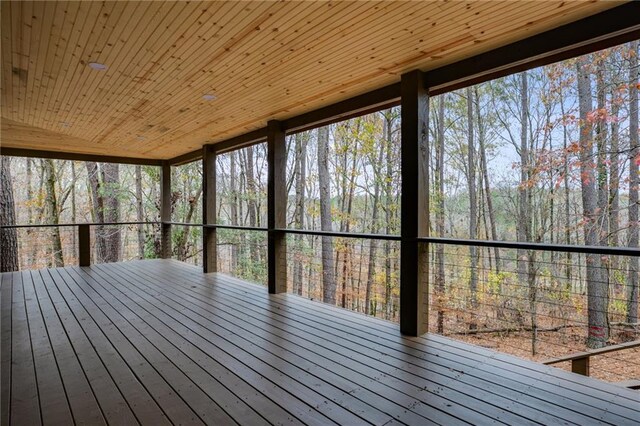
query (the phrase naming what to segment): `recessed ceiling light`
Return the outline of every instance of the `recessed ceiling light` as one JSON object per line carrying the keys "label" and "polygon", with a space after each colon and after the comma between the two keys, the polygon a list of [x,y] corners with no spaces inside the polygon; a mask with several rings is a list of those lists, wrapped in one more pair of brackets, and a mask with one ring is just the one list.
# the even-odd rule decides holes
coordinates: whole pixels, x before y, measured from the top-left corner
{"label": "recessed ceiling light", "polygon": [[202,97],[203,99],[207,101],[211,101],[216,99],[216,96],[212,94],[204,94]]}
{"label": "recessed ceiling light", "polygon": [[91,68],[95,70],[102,70],[100,71],[106,70],[109,68],[104,64],[96,62],[89,62],[88,65]]}

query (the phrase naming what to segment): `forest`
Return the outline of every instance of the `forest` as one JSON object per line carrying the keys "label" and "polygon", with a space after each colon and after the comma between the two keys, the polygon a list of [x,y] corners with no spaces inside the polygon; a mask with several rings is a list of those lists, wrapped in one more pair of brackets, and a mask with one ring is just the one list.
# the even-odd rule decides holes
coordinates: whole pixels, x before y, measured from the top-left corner
{"label": "forest", "polygon": [[[640,145],[638,139],[638,41],[429,98],[429,237],[635,248],[639,246]],[[400,234],[400,107],[396,107],[287,136],[288,229],[380,234],[380,239],[289,234],[287,238],[288,292],[397,322],[399,303],[399,242],[383,238]],[[558,251],[469,246],[449,243],[430,243],[430,330],[534,359],[639,339],[638,306],[639,257]],[[2,224],[47,225],[55,226],[3,229],[3,270],[61,266],[76,262],[77,228],[55,225],[94,222],[94,257],[96,263],[160,257],[159,196],[160,169],[156,167],[41,159],[2,157]],[[217,224],[266,228],[267,190],[267,144],[261,143],[217,156]],[[219,270],[258,284],[266,284],[266,231],[221,228],[218,232]],[[185,224],[202,224],[202,164],[198,161],[172,168],[172,221]],[[198,265],[202,263],[202,227],[172,224],[173,257]],[[115,222],[141,222],[128,225],[106,225]]]}

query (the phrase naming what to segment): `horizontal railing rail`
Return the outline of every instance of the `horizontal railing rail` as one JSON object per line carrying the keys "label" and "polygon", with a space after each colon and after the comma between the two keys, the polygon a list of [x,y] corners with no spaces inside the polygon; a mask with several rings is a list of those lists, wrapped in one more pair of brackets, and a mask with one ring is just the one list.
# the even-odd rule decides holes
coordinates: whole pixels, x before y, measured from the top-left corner
{"label": "horizontal railing rail", "polygon": [[1,225],[0,229],[8,229],[31,228],[61,227],[76,227],[81,225],[94,226],[109,226],[132,225],[150,225],[155,224],[159,225],[162,223],[159,221],[132,221],[128,222],[119,222],[89,223],[74,223],[52,224],[28,224],[6,225]]}
{"label": "horizontal railing rail", "polygon": [[571,368],[572,372],[583,375],[588,376],[590,375],[590,358],[594,356],[640,347],[640,341],[631,341],[633,342],[628,342],[587,351],[583,351],[543,361],[542,364],[548,365],[552,365],[564,362],[571,362]]}

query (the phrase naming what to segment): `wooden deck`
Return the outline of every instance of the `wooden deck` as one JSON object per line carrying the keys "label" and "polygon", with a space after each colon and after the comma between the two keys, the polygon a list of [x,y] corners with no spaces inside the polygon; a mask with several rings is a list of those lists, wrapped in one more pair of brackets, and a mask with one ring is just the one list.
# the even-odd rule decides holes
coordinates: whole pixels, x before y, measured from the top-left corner
{"label": "wooden deck", "polygon": [[1,300],[2,358],[1,394],[2,424],[171,424],[313,424],[489,424],[637,424],[640,420],[640,393],[434,335],[418,338],[401,338],[396,325],[288,295],[268,296],[266,289],[218,274],[205,275],[198,269],[176,261],[156,260],[2,274]]}

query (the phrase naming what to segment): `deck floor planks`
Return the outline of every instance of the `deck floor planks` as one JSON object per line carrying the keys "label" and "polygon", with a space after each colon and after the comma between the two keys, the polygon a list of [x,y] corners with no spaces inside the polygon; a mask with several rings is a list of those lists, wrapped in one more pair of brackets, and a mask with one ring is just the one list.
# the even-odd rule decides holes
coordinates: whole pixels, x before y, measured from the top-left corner
{"label": "deck floor planks", "polygon": [[[53,277],[48,270],[41,270],[42,280],[39,288],[36,284],[36,289],[43,300],[42,304],[49,303],[52,308],[51,318],[47,322],[54,345],[62,373],[69,393],[84,393],[85,397],[69,395],[73,414],[87,410],[80,407],[74,407],[74,404],[83,404],[92,407],[91,409],[100,411],[98,401],[93,393],[91,382],[98,392],[101,387],[95,385],[97,380],[105,380],[109,377],[115,378],[117,389],[106,387],[107,392],[121,393],[138,420],[145,420],[159,425],[168,424],[166,417],[160,408],[148,394],[128,368],[115,349],[96,325],[86,321],[78,322],[69,306],[55,293]],[[53,301],[48,298],[49,291],[53,293],[57,304],[54,311]],[[74,353],[73,345],[80,352],[79,356]]]}
{"label": "deck floor planks", "polygon": [[[345,367],[344,362],[353,366],[353,361],[345,354],[331,354],[328,350],[329,357],[321,355],[317,351],[295,343],[287,345],[287,335],[280,330],[269,325],[265,328],[259,323],[254,322],[255,328],[245,331],[248,340],[252,338],[258,338],[264,340],[271,346],[275,348],[281,348],[278,352],[280,356],[287,356],[290,352],[305,356],[307,360],[315,361],[315,369],[329,369],[341,375],[348,381],[352,382],[350,394],[356,395],[366,389],[374,388],[379,402],[381,402],[381,396],[396,404],[395,410],[391,411],[401,421],[411,424],[423,424],[438,421],[449,424],[460,421],[452,415],[435,409],[422,403],[419,399],[392,387],[384,384],[380,380],[380,372],[375,372],[367,376],[359,373],[351,368]],[[227,323],[229,327],[238,329],[242,323],[250,318],[243,312],[239,315],[230,315],[224,306],[214,312],[197,305],[200,301],[191,306],[181,305],[183,309],[194,313],[189,314],[190,320],[203,325],[205,331],[213,324]],[[158,299],[166,299],[173,301],[169,303],[181,303],[180,298],[169,298],[164,293],[156,295]],[[433,399],[442,400],[437,395]],[[415,387],[411,385],[410,390],[414,391]],[[339,359],[335,359],[334,355],[338,355]]]}
{"label": "deck floor planks", "polygon": [[33,274],[39,276],[38,271],[32,271],[30,275],[28,272],[23,273],[23,288],[30,334],[33,350],[34,361],[39,391],[40,407],[42,414],[43,424],[70,424],[74,422],[70,407],[50,340],[33,282]]}
{"label": "deck floor planks", "polygon": [[[298,351],[302,350],[324,361],[333,360],[332,369],[341,366],[350,366],[351,370],[358,376],[369,377],[375,389],[380,391],[382,382],[407,395],[415,395],[418,401],[428,403],[441,402],[430,409],[429,413],[433,417],[434,413],[433,408],[438,407],[468,421],[477,421],[483,414],[488,418],[514,422],[517,418],[495,406],[489,407],[487,403],[476,404],[480,401],[471,399],[468,404],[476,407],[478,411],[469,411],[467,406],[462,410],[451,409],[457,399],[468,397],[452,389],[447,389],[444,383],[434,383],[415,376],[410,377],[408,381],[400,379],[393,374],[398,368],[394,366],[382,365],[368,355],[360,353],[349,348],[341,347],[320,336],[313,336],[309,329],[301,328],[288,324],[280,325],[277,313],[272,320],[262,314],[262,318],[255,318],[253,312],[257,307],[244,305],[242,301],[233,301],[246,312],[252,312],[251,321],[257,328],[268,322],[272,323],[273,332],[278,332],[288,340],[297,345]],[[210,315],[225,310],[230,310],[229,306],[219,305],[216,301],[204,299],[197,302],[204,304],[205,313]],[[414,401],[409,401],[405,406],[419,412]],[[208,311],[208,303],[215,304],[214,310]],[[321,345],[315,344],[314,341],[325,342]],[[242,317],[236,317],[236,321],[243,321]],[[526,421],[520,417],[518,422],[522,423]],[[348,353],[350,357],[345,357],[343,353]],[[449,418],[440,421],[453,421]],[[268,337],[269,341],[274,338]],[[448,395],[448,399],[443,398]]]}
{"label": "deck floor planks", "polygon": [[[283,358],[281,352],[279,355],[275,352],[277,347],[274,343],[255,335],[244,334],[247,343],[243,343],[240,331],[236,329],[238,336],[229,338],[243,351],[252,351],[256,354],[260,354],[261,358],[268,358],[272,365],[277,367],[284,373],[320,391],[325,395],[340,402],[351,409],[355,409],[358,414],[366,416],[368,420],[377,423],[389,421],[390,416],[379,417],[377,412],[376,403],[384,405],[384,401],[375,400],[371,406],[353,399],[351,395],[358,387],[352,382],[343,379],[335,374],[328,382],[330,386],[341,387],[342,391],[337,393],[321,381],[312,378],[308,375],[301,374],[307,372],[317,375],[318,365],[307,362],[302,358],[294,353],[290,353],[294,359],[289,361]],[[193,328],[215,339],[215,329],[232,330],[238,326],[232,322],[221,320],[215,322],[211,321],[215,328],[200,324],[209,322],[214,316],[208,315],[212,318],[204,318],[208,321],[193,319],[185,316],[183,320]],[[425,418],[415,417],[415,421],[422,423],[427,422]],[[225,331],[230,335],[232,331]]]}
{"label": "deck floor planks", "polygon": [[[640,417],[640,393],[435,335],[412,338],[400,336],[397,325],[289,295],[269,295],[266,289],[222,274],[202,274],[200,269],[177,261],[155,260],[2,274],[2,424],[76,423],[145,424],[258,423],[317,424],[494,424],[637,424]],[[95,422],[80,421],[93,413]]]}
{"label": "deck floor planks", "polygon": [[[313,306],[316,312],[313,312],[313,319],[318,320],[318,312],[326,312],[329,317],[329,321],[333,324],[333,329],[337,329],[335,326],[338,317],[344,315],[351,320],[356,319],[363,322],[364,326],[352,338],[372,333],[372,340],[378,344],[381,336],[373,334],[376,328],[375,325],[382,324],[389,326],[389,330],[393,330],[394,325],[387,322],[364,317],[363,315],[354,313],[344,310],[337,310],[322,304],[312,302],[293,296],[279,295],[274,298],[281,298],[285,297],[294,300],[296,305],[304,305]],[[606,388],[618,395],[622,392],[628,399],[631,394],[630,406],[626,406],[619,402],[612,412],[622,415],[623,422],[626,414],[627,423],[635,423],[638,413],[638,409],[633,407],[638,405],[638,397],[632,392],[626,392],[622,389],[608,384],[581,377],[577,377],[578,382],[586,381],[591,385],[587,389],[592,390],[593,386]],[[541,379],[546,379],[546,375],[539,370],[546,370],[550,367],[548,367],[522,361],[516,358],[486,350],[487,354],[481,358],[488,362],[481,365],[482,368],[486,367],[492,369],[488,372],[494,375],[506,374],[497,366],[493,365],[498,363],[491,362],[494,356],[502,358],[506,357],[509,361],[527,365],[529,369],[533,366],[539,369],[533,371],[535,376],[542,376]],[[559,389],[562,392],[574,393],[575,398],[580,398],[581,395],[587,398],[585,405],[578,406],[578,410],[590,409],[595,412],[598,418],[602,415],[602,410],[595,410],[587,404],[593,403],[597,404],[598,399],[587,393],[576,392],[571,389]],[[237,291],[247,292],[249,290],[259,296],[265,289],[255,286],[248,285],[244,282],[218,274],[215,278],[216,282],[228,280],[241,285],[242,289]],[[403,351],[409,351],[410,347],[406,344],[413,345],[412,340],[404,338],[398,335],[390,332],[386,337],[390,336],[394,339],[404,340]],[[293,307],[284,304],[278,312],[291,311],[300,314],[298,306]],[[544,392],[546,393],[550,388],[545,380],[536,381],[536,385],[545,387]],[[203,280],[203,275],[198,273],[197,269],[191,267],[192,274],[197,280]],[[252,303],[264,303],[264,297],[254,297]],[[555,369],[551,371],[556,374],[563,374],[572,378],[576,375],[560,372],[556,372]],[[552,386],[558,386],[558,379],[551,377]],[[340,327],[340,329],[347,329],[351,327],[352,323],[343,323],[344,327]],[[561,402],[564,396],[559,394],[550,396],[555,399],[560,398]],[[520,379],[517,375],[514,378],[512,374],[511,381]],[[225,290],[234,287],[220,286]],[[530,387],[531,383],[526,384],[525,390]],[[572,413],[572,417],[579,412],[577,410]],[[424,346],[425,350],[434,345]],[[300,317],[298,321],[304,321],[304,317]],[[470,345],[459,344],[465,348]],[[445,341],[451,341],[450,339],[440,338]],[[577,387],[584,386],[581,382]],[[601,392],[597,388],[595,392]],[[269,303],[274,303],[272,299]],[[476,362],[479,357],[475,357]],[[566,378],[562,378],[566,382]],[[489,380],[492,377],[488,376]],[[471,346],[475,349],[477,347]]]}
{"label": "deck floor planks", "polygon": [[[413,375],[404,375],[407,365],[399,365],[396,363],[392,365],[393,369],[392,374],[399,377],[404,377],[406,381],[419,383],[423,385],[420,379],[421,371],[415,369],[415,365],[409,364],[409,370],[413,369]],[[518,410],[520,415],[525,415],[528,413],[536,421],[548,422],[554,419],[556,422],[558,417],[552,417],[532,407],[527,410],[522,401],[518,401]],[[464,388],[464,383],[460,383],[461,380],[467,379],[469,375],[461,375],[455,371],[458,366],[454,365],[444,366],[447,368],[440,368],[440,371],[437,373],[446,379],[446,376],[456,381],[455,387]],[[341,336],[321,334],[317,334],[319,332],[305,327],[302,332],[307,332],[316,333],[317,341],[328,341],[337,340],[343,342],[349,342],[361,340],[358,335]],[[586,417],[575,411],[566,411],[559,407],[559,411],[565,412],[565,417],[571,418],[575,421],[594,421],[594,419]],[[480,387],[473,389],[468,389],[469,392],[465,404],[473,406],[473,394],[480,391],[484,392],[488,386],[484,388]],[[292,323],[287,325],[287,330],[298,328],[300,324],[305,322],[310,323],[303,317],[292,318]],[[499,408],[493,407],[495,411],[496,416],[513,424],[514,419],[507,414],[505,415],[504,410],[500,410]],[[517,403],[513,400],[502,400],[494,394],[490,396],[493,403],[498,401],[506,407]],[[355,353],[362,351],[362,347],[366,347],[368,342],[361,341],[347,348]],[[427,360],[427,362],[422,361],[421,369],[428,368],[433,368],[433,361],[442,362],[442,359],[432,357],[431,361]],[[268,303],[264,301],[265,297],[256,297],[252,298],[247,295],[249,303],[261,304]],[[380,354],[380,359],[384,359],[388,362],[394,354],[388,352]],[[376,346],[369,343],[371,351],[367,353],[361,352],[364,355],[370,356],[376,353]],[[255,308],[247,305],[243,305],[244,309],[249,312],[255,310]],[[225,286],[221,286],[220,291],[224,292],[233,289]],[[396,358],[404,361],[402,357],[406,354],[403,352]],[[239,297],[243,297],[240,294],[246,291],[243,289],[238,289]],[[481,386],[483,382],[490,386],[491,382],[486,382],[480,381],[477,385]],[[278,311],[278,315],[284,315],[284,308]],[[364,364],[372,364],[366,359],[361,361]],[[333,330],[334,333],[343,334],[340,330]],[[163,271],[163,275],[172,275],[167,271]],[[520,391],[527,391],[529,387],[523,387]],[[501,387],[503,394],[508,387]],[[474,366],[470,366],[469,370],[473,371]],[[216,280],[223,280],[219,275]],[[500,370],[493,373],[499,374]],[[520,418],[519,423],[524,421]],[[313,320],[318,320],[315,316]],[[491,379],[491,374],[487,379]],[[257,290],[263,290],[258,287]],[[437,377],[432,374],[431,377]],[[597,413],[596,409],[592,410]],[[315,324],[316,328],[319,325]],[[440,386],[443,386],[442,381]],[[147,271],[149,274],[151,271]]]}
{"label": "deck floor planks", "polygon": [[[55,288],[68,304],[70,308],[79,318],[82,329],[92,329],[91,340],[103,333],[106,338],[132,371],[173,423],[188,422],[199,424],[203,423],[197,415],[157,371],[161,366],[150,363],[138,350],[137,346],[130,342],[106,316],[97,314],[95,306],[85,305],[68,290],[66,280],[71,279],[64,277],[57,268],[49,270],[56,283]],[[95,319],[92,314],[99,316],[99,320]],[[117,388],[114,393],[120,394]]]}
{"label": "deck floor planks", "polygon": [[12,278],[12,356],[11,391],[11,415],[12,421],[18,421],[24,424],[35,425],[41,424],[41,415],[36,373],[34,362],[29,329],[29,325],[26,312],[23,285],[23,273],[14,272]]}
{"label": "deck floor planks", "polygon": [[0,344],[1,371],[0,374],[1,379],[0,398],[0,424],[7,425],[10,423],[9,410],[11,399],[12,341],[12,274],[8,273],[0,274],[0,307],[1,311],[0,324],[1,339]]}
{"label": "deck floor planks", "polygon": [[[146,294],[140,292],[140,297],[137,301],[142,306],[165,317],[169,316],[175,320],[170,324],[187,334],[194,333],[200,337],[198,343],[221,356],[233,357],[239,362],[238,366],[251,369],[256,369],[272,381],[273,386],[281,386],[293,392],[288,395],[285,390],[272,389],[270,395],[280,403],[291,409],[292,402],[286,399],[297,398],[304,400],[309,407],[297,411],[307,422],[311,420],[308,409],[315,406],[321,406],[325,412],[347,422],[351,421],[362,422],[362,420],[354,416],[327,399],[320,391],[322,384],[316,380],[306,388],[299,383],[291,380],[292,372],[286,370],[295,370],[297,366],[290,364],[283,365],[278,371],[277,359],[266,352],[260,352],[254,342],[249,341],[245,347],[236,333],[233,324],[227,324],[226,328],[218,323],[215,328],[207,329],[179,312],[185,308],[175,309],[175,305],[168,304],[152,299],[145,298]],[[385,415],[378,424],[386,423],[391,418]],[[349,399],[349,393],[343,393],[340,397]],[[329,419],[320,417],[320,423],[326,423]],[[179,323],[176,318],[181,317],[184,323]],[[134,283],[128,283],[130,291]],[[119,283],[114,279],[111,283]],[[262,390],[269,393],[268,389]],[[372,407],[366,408],[373,411]],[[221,350],[227,353],[220,353]]]}
{"label": "deck floor planks", "polygon": [[[147,315],[141,314],[141,310],[134,311],[126,301],[126,295],[120,301],[104,290],[97,289],[94,285],[86,281],[84,276],[80,277],[83,272],[74,269],[69,273],[78,277],[92,289],[96,291],[90,298],[99,295],[121,313],[130,323],[134,327],[155,345],[174,362],[180,363],[181,368],[188,377],[204,389],[211,398],[216,397],[226,410],[229,410],[232,417],[240,422],[255,424],[266,423],[254,408],[262,409],[266,412],[273,411],[273,407],[251,401],[257,405],[253,408],[237,399],[226,396],[226,391],[222,384],[218,385],[218,378],[226,379],[228,385],[241,387],[238,391],[241,395],[250,395],[254,390],[248,387],[230,371],[210,358],[214,362],[205,363],[204,368],[197,363],[193,359],[209,358],[207,354],[194,345],[185,348],[183,345],[173,346],[177,342],[184,340],[181,336],[165,327],[154,328]],[[281,419],[285,417],[282,412],[276,410],[274,419]],[[95,280],[91,276],[89,280]]]}

